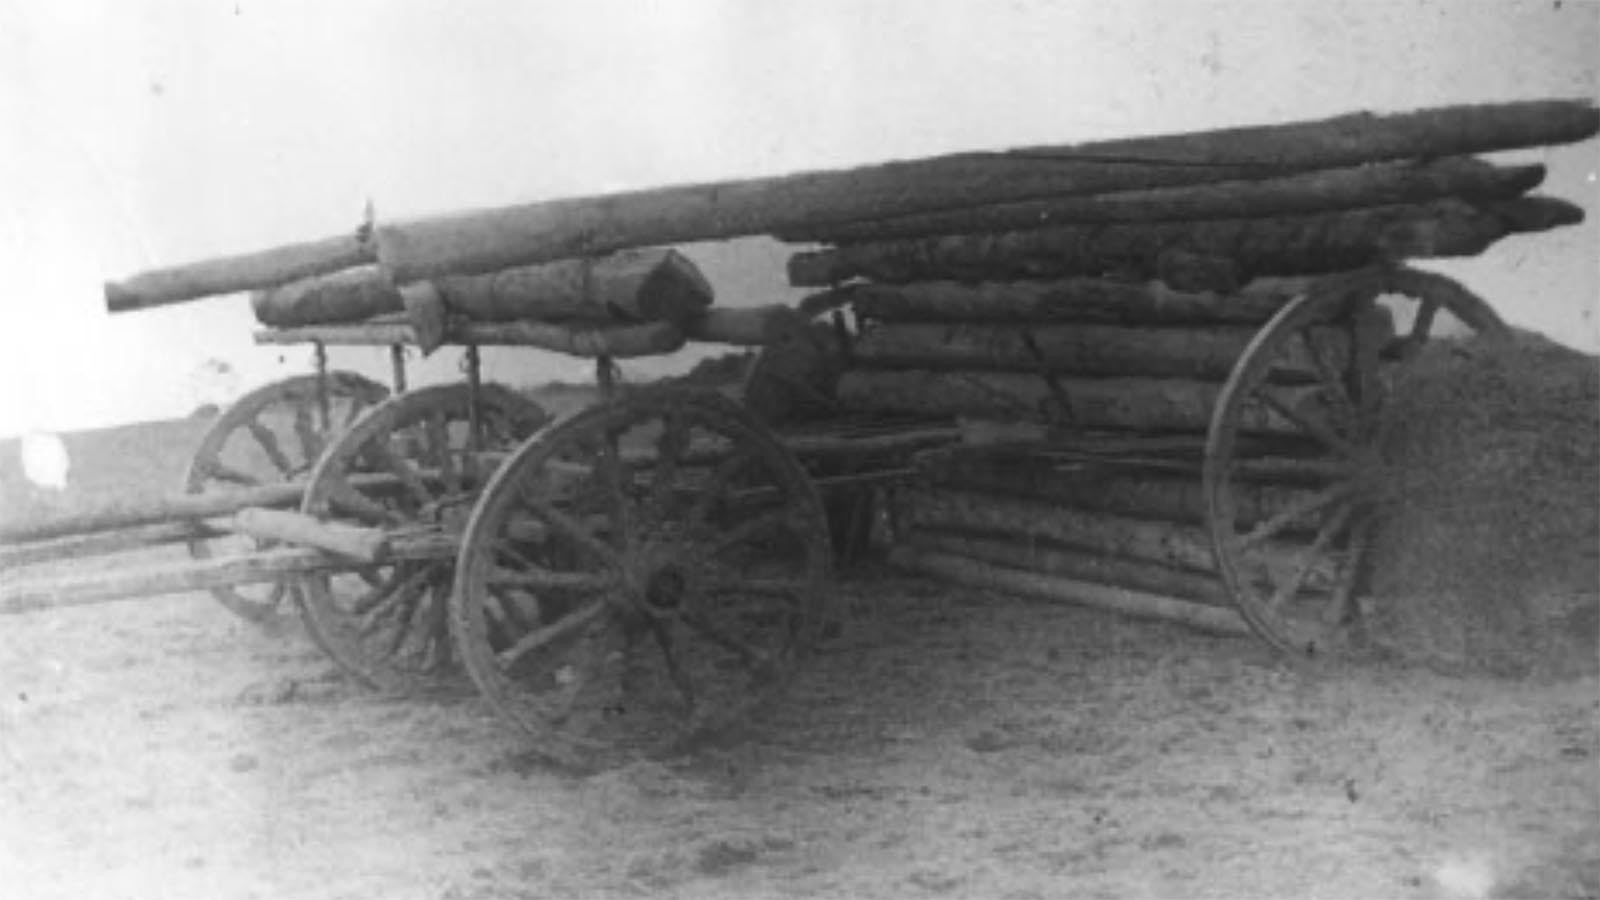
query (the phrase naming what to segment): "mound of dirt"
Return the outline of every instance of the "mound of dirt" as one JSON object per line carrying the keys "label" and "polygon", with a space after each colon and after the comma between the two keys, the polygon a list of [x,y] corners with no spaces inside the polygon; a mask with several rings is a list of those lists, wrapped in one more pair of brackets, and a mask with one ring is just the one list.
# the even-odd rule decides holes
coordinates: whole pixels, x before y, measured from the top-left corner
{"label": "mound of dirt", "polygon": [[1600,361],[1521,331],[1510,337],[1434,342],[1399,377],[1387,415],[1385,500],[1394,504],[1375,538],[1368,629],[1372,643],[1404,658],[1446,671],[1562,677],[1600,669],[1600,377]]}

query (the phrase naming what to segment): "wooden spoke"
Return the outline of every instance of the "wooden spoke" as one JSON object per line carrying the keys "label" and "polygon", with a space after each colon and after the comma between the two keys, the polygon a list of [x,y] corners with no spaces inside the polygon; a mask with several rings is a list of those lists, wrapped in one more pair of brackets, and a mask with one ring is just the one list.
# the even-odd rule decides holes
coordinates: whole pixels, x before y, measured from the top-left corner
{"label": "wooden spoke", "polygon": [[274,433],[258,420],[252,420],[246,425],[246,429],[279,473],[284,476],[293,476],[295,468],[284,454]]}
{"label": "wooden spoke", "polygon": [[369,605],[356,617],[362,634],[368,634],[384,619],[396,609],[407,607],[428,588],[432,575],[426,566],[419,566],[413,573],[387,590],[378,593],[378,602]]}
{"label": "wooden spoke", "polygon": [[396,475],[418,508],[426,508],[435,501],[435,496],[425,483],[414,465],[392,449],[386,442],[379,442],[370,448],[370,453],[374,456],[381,467]]}
{"label": "wooden spoke", "polygon": [[702,528],[718,501],[726,499],[729,495],[733,478],[754,461],[755,457],[750,452],[736,452],[716,467],[708,480],[709,489],[700,495],[684,517],[686,529],[692,533],[698,532]]}
{"label": "wooden spoke", "polygon": [[341,476],[328,479],[322,491],[330,508],[355,517],[367,525],[392,526],[403,524],[404,520],[400,514],[381,505],[365,496]]}
{"label": "wooden spoke", "polygon": [[692,683],[680,664],[671,635],[668,623],[657,619],[650,619],[650,626],[666,667],[669,679],[680,696],[685,715],[691,717],[696,713],[696,693]]}
{"label": "wooden spoke", "polygon": [[406,589],[414,582],[419,584],[426,581],[427,573],[425,565],[395,567],[391,572],[392,577],[374,582],[369,580],[372,589],[350,604],[350,613],[357,617],[363,617],[399,590]]}
{"label": "wooden spoke", "polygon": [[659,518],[666,516],[677,478],[678,465],[690,442],[690,431],[685,417],[679,410],[666,415],[662,432],[657,444],[656,460],[649,506],[652,517]]}
{"label": "wooden spoke", "polygon": [[1320,561],[1332,539],[1344,528],[1350,517],[1351,507],[1346,505],[1340,507],[1320,528],[1313,542],[1300,552],[1295,568],[1287,579],[1277,586],[1269,602],[1269,607],[1275,611],[1282,610],[1285,604],[1296,596],[1307,578]]}
{"label": "wooden spoke", "polygon": [[792,514],[786,509],[779,509],[761,515],[739,524],[708,541],[696,545],[690,555],[691,564],[699,564],[756,538],[787,531],[792,528]]}
{"label": "wooden spoke", "polygon": [[706,594],[761,595],[778,597],[794,605],[802,603],[807,593],[815,588],[813,584],[801,578],[769,578],[735,576],[724,578],[699,578],[698,584],[701,591]]}
{"label": "wooden spoke", "polygon": [[323,447],[323,443],[319,431],[313,423],[310,405],[302,403],[295,406],[293,418],[293,428],[301,453],[305,468],[309,469],[320,457]]}
{"label": "wooden spoke", "polygon": [[1292,504],[1283,510],[1260,523],[1248,533],[1237,539],[1241,550],[1253,547],[1279,534],[1300,519],[1348,497],[1353,492],[1354,484],[1345,480]]}
{"label": "wooden spoke", "polygon": [[611,568],[620,568],[620,561],[614,548],[594,536],[585,524],[543,500],[533,499],[523,496],[523,505],[525,509],[554,527],[560,533],[583,548],[595,558],[605,561]]}
{"label": "wooden spoke", "polygon": [[630,501],[624,486],[625,473],[631,482],[631,474],[626,473],[619,448],[619,429],[607,428],[604,432],[604,440],[600,454],[600,466],[602,479],[611,504],[612,526],[611,533],[612,543],[618,552],[626,552],[632,537]]}
{"label": "wooden spoke", "polygon": [[437,466],[446,491],[450,493],[459,493],[462,489],[462,477],[450,445],[446,421],[442,412],[436,412],[427,418],[425,427],[428,442],[432,451],[433,461]]}
{"label": "wooden spoke", "polygon": [[1311,361],[1326,395],[1330,396],[1343,414],[1348,418],[1354,418],[1356,413],[1355,407],[1348,393],[1348,387],[1341,376],[1323,354],[1309,328],[1298,332],[1299,339],[1307,356]]}
{"label": "wooden spoke", "polygon": [[1329,593],[1329,600],[1321,614],[1321,624],[1328,627],[1338,627],[1347,620],[1351,612],[1354,587],[1357,581],[1364,551],[1371,537],[1374,517],[1370,514],[1357,516],[1350,528],[1351,537],[1334,590]]}
{"label": "wooden spoke", "polygon": [[686,615],[683,620],[691,628],[719,646],[739,657],[747,667],[761,677],[768,677],[775,672],[774,660],[771,655],[763,652],[719,627],[708,617],[701,615]]}
{"label": "wooden spoke", "polygon": [[1356,458],[1360,451],[1351,443],[1331,430],[1325,423],[1305,415],[1272,394],[1270,389],[1264,386],[1255,396],[1285,419],[1296,425],[1330,449],[1334,450],[1347,458]]}
{"label": "wooden spoke", "polygon": [[263,484],[263,480],[256,476],[232,467],[215,458],[204,463],[202,467],[205,475],[212,479],[236,485],[248,487],[259,486]]}
{"label": "wooden spoke", "polygon": [[616,578],[609,573],[569,572],[557,572],[531,565],[520,570],[497,569],[489,575],[487,582],[491,587],[520,587],[532,590],[550,590],[554,589],[577,590],[588,592],[602,592],[614,589],[617,584]]}
{"label": "wooden spoke", "polygon": [[502,669],[511,669],[526,655],[572,635],[591,623],[605,616],[611,608],[605,601],[594,601],[562,617],[549,625],[532,631],[518,639],[511,647],[497,654],[497,659]]}

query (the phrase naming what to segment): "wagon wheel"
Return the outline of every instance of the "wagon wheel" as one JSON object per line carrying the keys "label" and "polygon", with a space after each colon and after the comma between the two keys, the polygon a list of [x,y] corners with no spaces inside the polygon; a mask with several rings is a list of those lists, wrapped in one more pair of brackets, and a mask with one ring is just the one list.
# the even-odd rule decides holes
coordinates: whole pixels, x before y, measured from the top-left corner
{"label": "wagon wheel", "polygon": [[1309,293],[1287,304],[1251,341],[1221,392],[1210,423],[1203,477],[1215,563],[1241,614],[1257,634],[1278,650],[1304,658],[1333,654],[1348,647],[1357,619],[1356,596],[1371,535],[1382,512],[1384,410],[1400,371],[1426,343],[1442,308],[1481,332],[1502,332],[1506,327],[1486,304],[1443,276],[1403,269],[1374,269],[1320,280]]}
{"label": "wagon wheel", "polygon": [[[230,490],[304,480],[331,437],[348,426],[360,412],[383,400],[389,392],[382,386],[352,372],[331,372],[327,377],[328,420],[324,423],[319,396],[319,376],[297,376],[262,387],[243,396],[210,426],[193,456],[184,477],[184,491],[190,493]],[[291,578],[255,585],[211,588],[212,595],[228,609],[247,620],[261,624],[287,608],[284,601],[293,591]],[[242,536],[208,541],[198,540],[189,543],[189,554],[196,560],[209,558],[228,541],[256,548],[262,545]]]}
{"label": "wagon wheel", "polygon": [[541,432],[517,451],[489,484],[464,536],[452,606],[453,629],[467,670],[491,704],[533,738],[535,752],[570,767],[591,768],[684,748],[690,739],[724,728],[780,689],[815,639],[830,560],[826,522],[818,496],[798,463],[755,419],[719,395],[644,392],[577,413]]}
{"label": "wagon wheel", "polygon": [[[481,443],[473,443],[471,391],[467,384],[434,386],[397,396],[368,411],[330,448],[311,475],[301,510],[323,519],[385,529],[412,537],[436,534],[449,538],[461,532],[478,494],[502,458],[550,419],[540,406],[506,388],[484,384],[477,393]],[[453,582],[454,543],[450,540],[436,557],[395,561],[350,572],[313,574],[302,579],[302,604],[307,627],[314,640],[343,667],[371,688],[398,693],[426,690],[448,682],[455,673],[447,627],[447,599]]]}

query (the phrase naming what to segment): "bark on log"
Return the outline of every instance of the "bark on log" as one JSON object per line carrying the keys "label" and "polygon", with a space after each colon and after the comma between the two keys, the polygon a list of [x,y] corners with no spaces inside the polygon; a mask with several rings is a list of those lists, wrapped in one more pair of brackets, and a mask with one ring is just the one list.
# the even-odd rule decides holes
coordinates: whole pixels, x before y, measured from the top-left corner
{"label": "bark on log", "polygon": [[1475,255],[1520,226],[1566,224],[1583,218],[1579,208],[1551,198],[1518,198],[1489,211],[1456,200],[1297,216],[1089,226],[1069,226],[997,234],[883,241],[795,255],[789,262],[789,279],[796,286],[825,286],[858,277],[893,283],[939,279],[972,281],[1093,275],[1140,281],[1162,275],[1164,254],[1176,252],[1234,260],[1244,283],[1259,275],[1307,275],[1349,270],[1403,259]]}
{"label": "bark on log", "polygon": [[1009,231],[1060,225],[1262,217],[1421,202],[1450,197],[1478,200],[1506,200],[1520,195],[1542,183],[1546,170],[1540,165],[1501,167],[1473,158],[1458,157],[1419,163],[1404,161],[1254,180],[1230,181],[1207,185],[1109,193],[1086,197],[1057,198],[788,231],[778,235],[788,241],[843,244],[899,238]]}
{"label": "bark on log", "polygon": [[[713,289],[691,260],[668,248],[622,252],[596,260],[568,260],[480,275],[440,278],[434,285],[447,310],[474,322],[526,320],[601,323],[676,321],[704,312],[712,303]],[[374,316],[404,311],[401,293],[377,266],[364,266],[255,293],[251,300],[258,322],[278,327],[359,322]]]}
{"label": "bark on log", "polygon": [[452,274],[479,273],[555,259],[587,256],[623,248],[782,232],[797,228],[1040,198],[1253,178],[1419,157],[1430,158],[1582,140],[1600,131],[1600,115],[1588,100],[1452,107],[1386,116],[1363,113],[1310,122],[952,156],[839,171],[657,189],[599,197],[510,206],[382,226],[376,230],[380,261],[400,282]]}
{"label": "bark on log", "polygon": [[1233,635],[1250,634],[1250,629],[1234,610],[1199,604],[1150,593],[995,565],[956,555],[903,547],[891,552],[890,563],[909,571],[981,589],[990,589],[1048,600],[1071,602],[1137,617],[1179,622],[1202,630]]}
{"label": "bark on log", "polygon": [[[681,348],[686,340],[683,330],[669,322],[601,326],[597,325],[530,322],[477,323],[456,321],[450,324],[445,336],[445,343],[468,345],[533,347],[588,358],[608,355],[618,359],[671,353]],[[253,338],[257,344],[293,344],[320,342],[335,346],[370,346],[421,345],[416,330],[409,322],[384,321],[345,325],[324,325],[257,331]]]}
{"label": "bark on log", "polygon": [[[979,492],[920,486],[900,492],[898,515],[913,529],[928,529],[1025,542],[1053,542],[1068,548],[1138,560],[1201,573],[1214,572],[1210,535],[1204,528],[1193,525],[1100,512]],[[1302,544],[1275,539],[1261,544],[1247,564],[1246,580],[1265,577],[1277,585],[1299,570]],[[1305,582],[1307,589],[1326,590],[1336,581],[1336,565],[1325,559],[1314,562]]]}
{"label": "bark on log", "polygon": [[[923,468],[924,480],[941,487],[1025,499],[1095,511],[1203,525],[1209,516],[1199,477],[1198,464],[1192,473],[1142,471],[1116,462],[1060,462],[1046,458],[970,453],[953,453],[927,460]],[[1311,488],[1243,481],[1235,484],[1238,524],[1247,527],[1293,507],[1316,493]],[[1318,522],[1307,516],[1289,527],[1303,531],[1313,530]]]}
{"label": "bark on log", "polygon": [[[972,417],[1001,420],[1029,420],[1088,428],[1205,432],[1209,425],[1221,384],[1195,380],[1136,377],[1047,377],[1013,372],[890,370],[851,370],[841,377],[837,391],[841,407],[852,410],[899,413],[937,417]],[[1241,426],[1247,432],[1301,434],[1297,426],[1266,405],[1251,402],[1242,409]],[[1287,387],[1274,393],[1277,398],[1308,416],[1324,418],[1313,387]]]}
{"label": "bark on log", "polygon": [[1263,324],[1291,299],[1306,292],[1310,279],[1257,279],[1236,293],[1174,291],[1159,281],[1132,283],[1096,278],[1073,278],[1056,281],[1015,281],[968,284],[952,281],[924,281],[903,285],[889,285],[866,282],[846,285],[802,301],[802,307],[849,303],[861,317],[893,321],[966,321],[1000,323],[1070,322],[1137,323],[1158,325]]}
{"label": "bark on log", "polygon": [[1219,578],[1126,558],[1089,553],[1040,544],[971,536],[953,532],[921,530],[908,535],[905,542],[915,549],[962,556],[991,564],[1094,583],[1121,587],[1183,599],[1209,606],[1232,608],[1234,602]]}
{"label": "bark on log", "polygon": [[248,254],[210,259],[185,265],[148,271],[119,282],[106,282],[104,289],[108,312],[116,313],[184,302],[205,297],[273,287],[302,279],[325,275],[377,261],[375,247],[361,233],[284,246]]}
{"label": "bark on log", "polygon": [[[1003,370],[1094,375],[1130,375],[1225,380],[1257,332],[1251,328],[1228,326],[1163,328],[1084,324],[1015,326],[966,323],[881,323],[865,329],[851,351],[857,363],[868,368],[917,368],[933,370]],[[1315,331],[1320,358],[1340,372],[1349,363],[1350,339],[1346,331],[1329,327]],[[1296,344],[1274,364],[1276,372],[1314,378],[1317,374],[1316,363],[1304,346]]]}

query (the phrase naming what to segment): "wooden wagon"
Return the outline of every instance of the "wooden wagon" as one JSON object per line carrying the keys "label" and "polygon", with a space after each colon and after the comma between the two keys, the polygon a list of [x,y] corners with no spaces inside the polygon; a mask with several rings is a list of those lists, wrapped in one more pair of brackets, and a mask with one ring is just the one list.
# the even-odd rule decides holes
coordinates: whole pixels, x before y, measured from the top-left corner
{"label": "wooden wagon", "polygon": [[[1582,214],[1558,200],[1525,196],[1543,169],[1492,165],[1460,154],[1586,139],[1600,127],[1592,105],[1554,101],[953,157],[852,170],[551,202],[389,225],[367,222],[350,236],[148,273],[106,287],[114,312],[256,289],[262,342],[313,344],[317,371],[248,393],[217,420],[194,455],[181,498],[0,532],[8,567],[174,540],[191,546],[190,562],[8,588],[6,611],[153,592],[207,589],[237,614],[260,621],[294,601],[315,641],[363,683],[393,691],[430,690],[464,668],[480,691],[547,756],[574,765],[673,746],[732,720],[782,686],[824,624],[834,548],[868,486],[896,483],[896,561],[931,575],[1031,592],[1061,592],[1228,629],[1242,621],[1273,646],[1300,657],[1336,648],[1355,619],[1364,557],[1382,506],[1385,399],[1444,313],[1482,333],[1505,329],[1493,310],[1452,280],[1402,265],[1405,258],[1474,254],[1504,235],[1570,224]],[[827,245],[791,261],[791,283],[827,289],[791,307],[709,311],[673,254],[634,249],[752,234]],[[600,402],[556,418],[522,394],[481,380],[479,346],[539,347],[595,359]],[[690,339],[769,347],[752,371],[746,395],[620,383],[616,359],[671,352]],[[464,347],[463,383],[407,389],[403,347]],[[394,390],[327,366],[328,346],[393,347]],[[661,271],[679,276],[674,289],[642,290]],[[214,555],[230,536],[247,540],[243,553]],[[820,492],[840,492],[831,517]]]}

